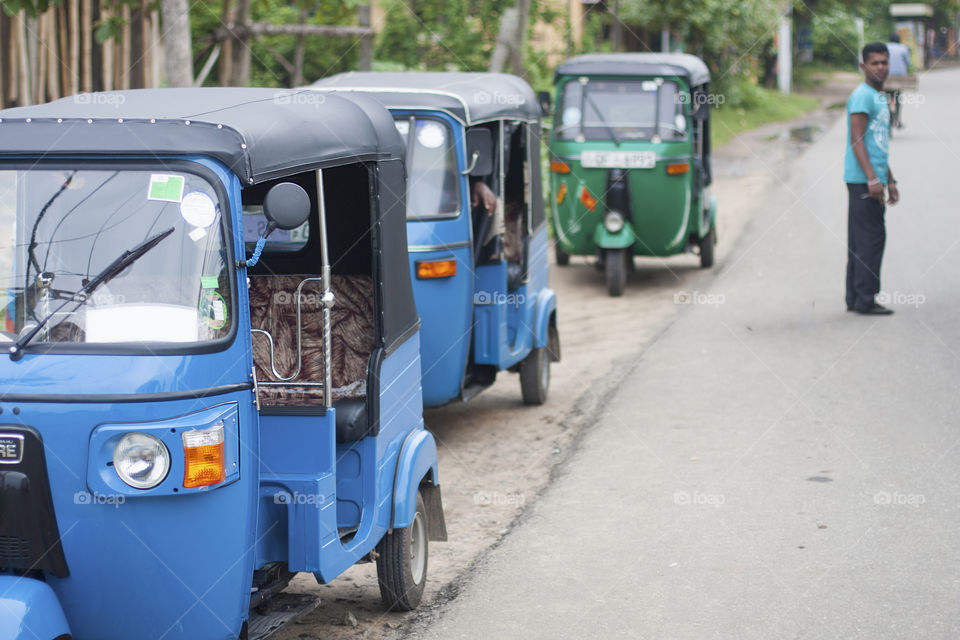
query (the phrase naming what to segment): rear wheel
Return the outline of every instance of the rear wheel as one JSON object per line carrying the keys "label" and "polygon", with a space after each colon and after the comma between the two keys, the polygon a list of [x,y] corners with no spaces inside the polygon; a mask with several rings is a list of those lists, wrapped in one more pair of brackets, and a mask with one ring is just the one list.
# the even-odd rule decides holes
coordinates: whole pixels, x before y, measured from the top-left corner
{"label": "rear wheel", "polygon": [[384,604],[391,610],[410,611],[416,608],[421,600],[426,580],[428,552],[427,517],[425,506],[419,491],[416,500],[416,510],[413,522],[404,529],[396,529],[385,535],[377,547],[378,558],[376,562],[380,592]]}
{"label": "rear wheel", "polygon": [[558,266],[565,266],[569,265],[570,259],[570,255],[561,249],[558,242],[555,246],[555,252],[556,262]]}
{"label": "rear wheel", "polygon": [[707,235],[699,241],[700,258],[701,268],[708,268],[713,266],[714,262],[714,249],[716,242],[716,232],[715,227],[712,223],[710,229]]}
{"label": "rear wheel", "polygon": [[630,256],[626,250],[620,249],[606,250],[604,261],[604,267],[607,289],[610,296],[617,297],[622,295],[625,289],[627,268],[627,260]]}
{"label": "rear wheel", "polygon": [[530,405],[542,405],[546,402],[550,380],[550,356],[546,347],[540,347],[532,350],[521,364],[519,372],[520,376],[522,396],[525,404]]}

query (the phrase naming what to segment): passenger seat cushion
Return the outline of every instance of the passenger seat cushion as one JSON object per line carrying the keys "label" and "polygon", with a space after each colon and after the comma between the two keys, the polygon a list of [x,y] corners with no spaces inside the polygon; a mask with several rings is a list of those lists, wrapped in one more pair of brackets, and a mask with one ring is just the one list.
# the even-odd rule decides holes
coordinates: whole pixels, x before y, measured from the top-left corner
{"label": "passenger seat cushion", "polygon": [[[331,278],[331,289],[335,297],[335,303],[331,310],[331,368],[333,400],[339,397],[364,397],[367,362],[374,343],[373,286],[370,276],[354,275],[336,275]],[[274,339],[275,365],[278,373],[286,377],[295,371],[297,359],[296,312],[296,289],[306,276],[286,276],[251,276],[249,292],[252,327],[270,332]],[[323,306],[320,302],[321,282],[309,282],[301,289],[301,342],[302,364],[300,373],[292,382],[323,382],[323,339],[322,328]],[[269,406],[309,406],[322,405],[324,401],[323,389],[313,387],[261,387],[261,402]],[[265,336],[253,334],[253,352],[257,378],[261,381],[279,381],[270,370],[270,344]]]}

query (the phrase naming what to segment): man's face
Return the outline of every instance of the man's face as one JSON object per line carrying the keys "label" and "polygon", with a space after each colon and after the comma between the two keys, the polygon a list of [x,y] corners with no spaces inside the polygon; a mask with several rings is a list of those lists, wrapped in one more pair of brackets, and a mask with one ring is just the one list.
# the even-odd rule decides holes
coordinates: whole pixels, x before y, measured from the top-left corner
{"label": "man's face", "polygon": [[889,55],[886,53],[872,53],[867,54],[867,58],[860,66],[864,72],[867,80],[876,83],[881,84],[887,79],[889,71]]}

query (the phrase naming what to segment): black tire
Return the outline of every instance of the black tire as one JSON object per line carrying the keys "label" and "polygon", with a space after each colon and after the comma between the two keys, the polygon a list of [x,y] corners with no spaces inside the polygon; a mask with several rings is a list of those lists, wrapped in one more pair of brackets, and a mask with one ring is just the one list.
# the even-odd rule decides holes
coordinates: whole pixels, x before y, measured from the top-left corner
{"label": "black tire", "polygon": [[[428,530],[427,515],[423,499],[418,491],[414,520],[409,527],[387,533],[376,547],[378,555],[376,562],[379,586],[382,600],[389,610],[410,611],[416,608],[421,601],[426,581],[428,553]],[[418,554],[422,551],[422,566]]]}
{"label": "black tire", "polygon": [[620,249],[614,249],[605,251],[604,264],[604,269],[606,280],[606,284],[609,295],[613,297],[618,297],[622,295],[625,289],[627,269],[627,259],[630,257],[626,250]]}
{"label": "black tire", "polygon": [[550,375],[550,355],[545,347],[540,347],[532,350],[521,364],[519,372],[523,402],[528,405],[543,405],[546,401],[549,389]]}
{"label": "black tire", "polygon": [[555,246],[555,250],[556,264],[559,266],[565,266],[569,265],[570,259],[570,255],[564,252],[560,247],[558,242]]}
{"label": "black tire", "polygon": [[699,243],[701,268],[709,268],[713,266],[715,257],[714,249],[716,242],[716,235],[715,226],[711,225],[710,230],[706,237],[702,238]]}

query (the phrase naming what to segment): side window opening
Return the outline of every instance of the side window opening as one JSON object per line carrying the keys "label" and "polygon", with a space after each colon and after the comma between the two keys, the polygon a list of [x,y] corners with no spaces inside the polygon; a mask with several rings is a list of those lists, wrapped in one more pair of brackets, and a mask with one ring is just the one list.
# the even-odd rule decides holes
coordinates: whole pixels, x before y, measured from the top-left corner
{"label": "side window opening", "polygon": [[[328,390],[324,388],[324,347],[322,255],[316,172],[307,172],[249,188],[243,192],[243,209],[255,215],[270,187],[281,181],[296,182],[306,189],[311,198],[311,213],[305,229],[297,237],[276,239],[271,234],[259,263],[249,270],[250,311],[255,369],[260,390],[261,406],[268,410],[280,407],[311,407],[321,411],[326,403]],[[331,268],[330,289],[336,300],[330,312],[330,401],[364,398],[366,394],[367,363],[375,342],[375,328],[370,171],[366,165],[357,163],[323,170],[328,255]]]}

